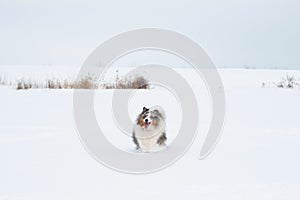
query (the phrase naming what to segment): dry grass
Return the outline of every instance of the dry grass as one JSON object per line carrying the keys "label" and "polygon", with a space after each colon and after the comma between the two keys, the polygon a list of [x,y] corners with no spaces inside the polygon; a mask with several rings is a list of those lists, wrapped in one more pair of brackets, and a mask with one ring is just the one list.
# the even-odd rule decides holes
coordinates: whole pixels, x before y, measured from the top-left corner
{"label": "dry grass", "polygon": [[0,86],[12,86],[13,84],[13,82],[4,74],[0,74]]}
{"label": "dry grass", "polygon": [[97,78],[89,74],[81,79],[76,81],[56,79],[48,79],[42,82],[37,82],[35,81],[22,79],[18,81],[15,85],[17,90],[40,89],[99,89],[97,88],[106,89],[149,89],[150,86],[148,80],[141,76],[139,76],[132,78],[119,78],[119,76],[117,76],[115,80],[110,83],[98,84]]}
{"label": "dry grass", "polygon": [[121,79],[117,76],[116,80],[112,83],[106,83],[101,85],[102,88],[105,89],[149,89],[150,85],[149,86],[149,81],[143,77],[142,76],[138,76],[134,78],[130,79],[125,78]]}
{"label": "dry grass", "polygon": [[0,85],[9,85],[6,77],[4,74],[0,74]]}
{"label": "dry grass", "polygon": [[65,79],[66,80],[52,79],[48,79],[44,82],[43,83],[31,81],[32,80],[27,80],[25,81],[24,79],[17,82],[16,87],[17,90],[37,89],[97,89],[98,87],[97,81],[90,76],[86,76],[81,79],[76,81],[72,81]]}

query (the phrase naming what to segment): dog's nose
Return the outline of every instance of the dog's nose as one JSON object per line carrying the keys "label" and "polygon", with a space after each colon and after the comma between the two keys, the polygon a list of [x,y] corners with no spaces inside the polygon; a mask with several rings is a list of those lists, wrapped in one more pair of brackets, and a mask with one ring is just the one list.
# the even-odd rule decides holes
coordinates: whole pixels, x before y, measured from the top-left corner
{"label": "dog's nose", "polygon": [[145,119],[145,122],[148,123],[148,119]]}

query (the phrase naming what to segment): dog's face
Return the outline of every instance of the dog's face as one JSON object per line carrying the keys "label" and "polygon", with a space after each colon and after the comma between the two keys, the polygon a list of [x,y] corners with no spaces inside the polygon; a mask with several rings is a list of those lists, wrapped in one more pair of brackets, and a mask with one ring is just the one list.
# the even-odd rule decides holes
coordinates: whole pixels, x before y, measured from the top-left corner
{"label": "dog's face", "polygon": [[142,113],[138,116],[137,123],[137,124],[146,129],[150,129],[149,128],[158,126],[163,117],[162,116],[158,110],[150,110],[149,108],[143,107],[143,109]]}

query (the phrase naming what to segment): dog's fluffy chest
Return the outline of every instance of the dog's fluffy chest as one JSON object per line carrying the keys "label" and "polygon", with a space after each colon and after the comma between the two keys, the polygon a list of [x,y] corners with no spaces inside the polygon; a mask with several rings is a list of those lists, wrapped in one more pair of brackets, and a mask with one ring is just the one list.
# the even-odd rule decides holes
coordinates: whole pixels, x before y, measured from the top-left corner
{"label": "dog's fluffy chest", "polygon": [[138,127],[136,127],[135,132],[138,143],[141,149],[145,152],[152,152],[160,150],[162,148],[161,145],[158,144],[158,141],[161,136],[161,130],[160,132],[156,132],[153,130],[149,130]]}

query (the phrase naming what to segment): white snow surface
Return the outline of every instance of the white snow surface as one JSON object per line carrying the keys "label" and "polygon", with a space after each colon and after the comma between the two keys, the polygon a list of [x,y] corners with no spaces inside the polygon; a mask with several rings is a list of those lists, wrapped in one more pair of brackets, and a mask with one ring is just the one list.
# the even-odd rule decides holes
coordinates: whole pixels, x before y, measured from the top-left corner
{"label": "white snow surface", "polygon": [[[49,199],[91,200],[106,199],[157,200],[176,199],[239,200],[243,199],[280,200],[293,200],[300,199],[300,89],[281,89],[273,87],[261,88],[263,82],[279,81],[288,74],[300,79],[300,71],[271,70],[221,69],[219,71],[224,84],[226,99],[226,119],[221,138],[213,152],[203,160],[198,159],[199,153],[209,126],[212,112],[209,94],[203,82],[192,69],[179,68],[175,70],[185,76],[197,95],[199,111],[198,137],[185,155],[171,166],[159,172],[142,175],[133,175],[117,172],[102,165],[92,158],[82,145],[74,124],[72,98],[73,90],[51,90],[35,89],[18,91],[11,87],[0,86],[0,156],[1,160],[0,171],[0,200],[44,200]],[[167,131],[170,145],[180,127],[181,115],[180,105],[171,92],[159,87],[155,87],[150,90],[140,90],[133,95],[127,108],[133,121],[143,106],[161,105],[165,109],[167,118]],[[115,124],[112,116],[111,101],[113,90],[97,90],[95,98],[95,111],[98,122],[109,140],[116,146],[125,151],[133,151],[134,146],[130,138],[122,133]],[[33,73],[35,77],[40,77],[42,73],[27,67],[16,66],[12,68],[0,68],[0,72],[11,79],[27,76]],[[55,69],[53,73],[75,76],[76,70],[61,70]],[[44,73],[51,77],[51,69]]]}

